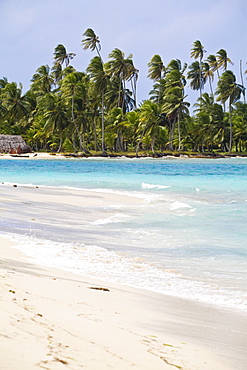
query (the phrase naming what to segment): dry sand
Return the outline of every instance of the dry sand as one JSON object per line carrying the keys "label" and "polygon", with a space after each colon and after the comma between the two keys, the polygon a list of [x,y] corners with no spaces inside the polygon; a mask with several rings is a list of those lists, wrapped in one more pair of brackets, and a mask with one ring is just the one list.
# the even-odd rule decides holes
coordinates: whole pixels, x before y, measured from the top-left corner
{"label": "dry sand", "polygon": [[28,262],[22,254],[5,239],[0,239],[0,282],[1,302],[0,321],[1,325],[0,338],[0,369],[32,370],[36,368],[49,369],[148,369],[218,369],[244,369],[245,357],[246,331],[244,334],[244,316],[234,314],[234,312],[219,311],[212,307],[109,283],[105,283],[56,269],[41,267]]}

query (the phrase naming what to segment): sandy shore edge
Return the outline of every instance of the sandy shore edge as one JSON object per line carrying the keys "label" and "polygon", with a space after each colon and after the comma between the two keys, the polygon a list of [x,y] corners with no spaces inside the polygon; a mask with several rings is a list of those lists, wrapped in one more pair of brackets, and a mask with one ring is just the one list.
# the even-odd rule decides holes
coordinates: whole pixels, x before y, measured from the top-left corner
{"label": "sandy shore edge", "polygon": [[126,152],[126,155],[120,154],[115,153],[115,154],[110,153],[103,155],[87,155],[84,153],[59,153],[37,152],[31,152],[33,153],[19,154],[4,154],[0,153],[0,160],[3,159],[31,159],[35,160],[40,159],[76,159],[103,159],[140,159],[215,159],[232,158],[230,157],[239,158],[246,158],[247,156],[246,154],[236,153],[225,154],[201,153],[189,154],[191,155],[180,153],[182,154],[176,153],[177,154],[169,153],[164,153],[149,155],[131,155]]}
{"label": "sandy shore edge", "polygon": [[[241,324],[242,317],[230,312],[218,312],[212,308],[144,291],[103,282],[56,269],[38,266],[27,261],[22,253],[14,247],[13,243],[4,238],[0,238],[0,282],[2,308],[0,312],[1,331],[0,342],[1,366],[6,370],[12,369],[27,370],[36,368],[55,369],[78,369],[82,368],[93,369],[175,369],[243,369],[245,354]],[[231,320],[232,327],[226,324],[225,320]],[[242,334],[236,335],[235,330],[241,330]]]}

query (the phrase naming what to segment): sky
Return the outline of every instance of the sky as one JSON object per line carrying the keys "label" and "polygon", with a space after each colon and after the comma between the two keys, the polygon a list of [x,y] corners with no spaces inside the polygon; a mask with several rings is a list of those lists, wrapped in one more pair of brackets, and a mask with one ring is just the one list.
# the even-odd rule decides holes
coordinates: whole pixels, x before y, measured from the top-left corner
{"label": "sky", "polygon": [[[84,51],[81,43],[83,35],[87,28],[92,28],[99,37],[101,42],[103,61],[107,61],[109,53],[115,48],[124,51],[126,56],[132,53],[135,67],[139,70],[137,97],[139,102],[148,98],[153,82],[147,78],[148,70],[148,63],[154,54],[159,54],[166,66],[171,59],[178,59],[189,64],[194,62],[189,53],[195,40],[200,40],[207,52],[205,56],[214,54],[222,48],[226,50],[234,65],[229,67],[236,73],[237,83],[241,83],[239,68],[240,59],[242,60],[243,70],[247,70],[247,0],[127,0],[123,1],[115,0],[0,0],[0,48],[1,52],[0,65],[0,78],[7,77],[10,82],[22,83],[24,92],[28,90],[31,78],[39,66],[47,64],[52,68],[54,48],[59,44],[63,44],[69,52],[76,53],[76,57],[70,62],[78,71],[85,71],[89,62],[97,53],[89,50]],[[193,104],[199,94],[186,87],[187,99]],[[208,86],[205,91],[210,92]],[[246,75],[244,77],[247,86]]]}

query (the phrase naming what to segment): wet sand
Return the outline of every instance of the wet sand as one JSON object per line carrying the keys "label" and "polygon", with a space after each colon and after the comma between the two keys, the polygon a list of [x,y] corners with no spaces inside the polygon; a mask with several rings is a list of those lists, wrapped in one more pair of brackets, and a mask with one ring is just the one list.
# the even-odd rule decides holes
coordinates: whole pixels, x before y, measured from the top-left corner
{"label": "wet sand", "polygon": [[[57,269],[37,265],[31,262],[8,239],[0,238],[0,281],[1,303],[0,320],[1,326],[0,345],[1,367],[7,370],[11,369],[26,370],[37,368],[52,369],[93,369],[172,369],[176,368],[189,370],[200,369],[216,370],[231,369],[245,370],[246,366],[247,334],[247,315],[240,311],[221,309],[216,306],[204,304],[132,288],[118,284],[108,283]],[[7,208],[11,202],[19,204],[23,202],[60,202],[73,205],[79,201],[86,206],[94,205],[95,199],[103,206],[109,203],[118,204],[120,196],[84,191],[72,191],[42,188],[17,187],[0,185],[1,207]],[[127,205],[139,204],[141,198],[129,197],[125,199]]]}

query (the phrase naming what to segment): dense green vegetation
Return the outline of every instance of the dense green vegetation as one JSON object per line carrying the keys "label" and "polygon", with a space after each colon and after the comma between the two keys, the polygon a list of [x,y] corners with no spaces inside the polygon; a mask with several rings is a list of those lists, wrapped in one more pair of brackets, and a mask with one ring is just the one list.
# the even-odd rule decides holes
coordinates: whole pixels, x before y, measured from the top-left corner
{"label": "dense green vegetation", "polygon": [[[28,144],[35,150],[78,152],[137,152],[144,150],[153,152],[176,151],[195,151],[200,152],[209,151],[240,152],[247,151],[247,108],[242,67],[240,62],[241,84],[237,83],[235,75],[228,67],[232,62],[223,48],[214,55],[210,55],[205,59],[205,48],[198,40],[193,43],[191,50],[192,63],[188,65],[177,59],[172,60],[165,66],[160,55],[154,55],[148,64],[148,78],[153,80],[153,87],[146,100],[137,106],[136,98],[138,71],[134,64],[132,55],[126,56],[124,52],[116,48],[109,54],[108,61],[103,61],[100,52],[100,42],[93,29],[89,29],[83,34],[82,47],[96,52],[84,73],[76,70],[69,64],[76,54],[67,52],[66,48],[60,44],[55,48],[53,66],[41,65],[31,79],[30,89],[23,95],[22,86],[3,77],[0,81],[0,134],[21,134]],[[189,110],[190,105],[185,94],[186,83],[192,90],[198,90],[198,99],[193,108],[193,116]],[[213,91],[212,82],[217,79],[215,92]],[[210,93],[204,92],[204,87],[207,83]]]}

